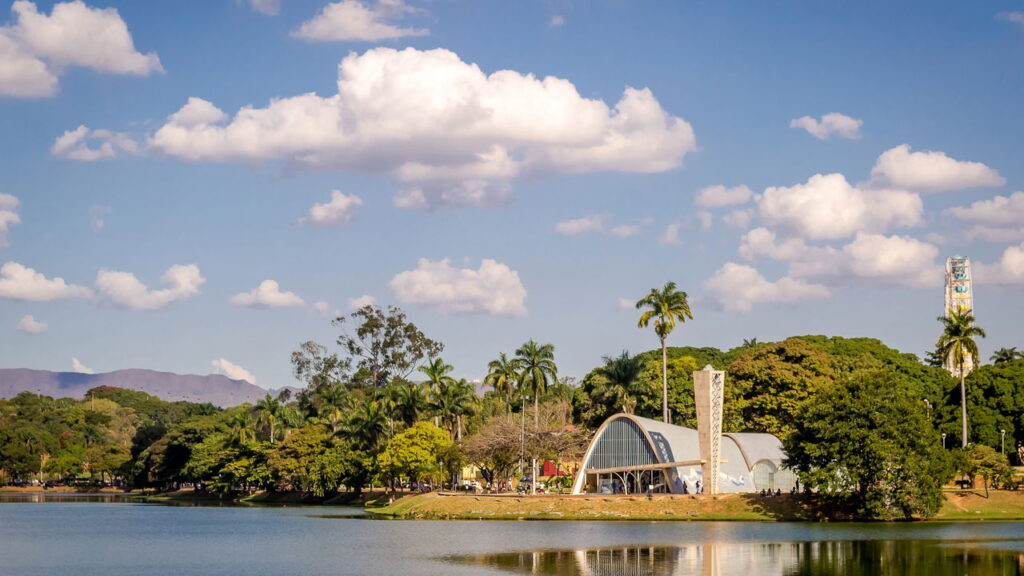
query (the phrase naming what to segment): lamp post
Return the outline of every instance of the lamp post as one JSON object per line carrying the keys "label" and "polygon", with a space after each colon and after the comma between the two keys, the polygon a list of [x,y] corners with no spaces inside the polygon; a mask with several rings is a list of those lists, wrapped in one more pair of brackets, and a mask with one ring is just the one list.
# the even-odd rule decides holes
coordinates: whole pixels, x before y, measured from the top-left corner
{"label": "lamp post", "polygon": [[1001,454],[1005,454],[1005,433],[1006,433],[1005,429],[1001,429],[1000,431],[1001,439]]}
{"label": "lamp post", "polygon": [[941,435],[942,447],[944,450],[946,447],[945,441],[946,439],[946,433],[942,433]]}
{"label": "lamp post", "polygon": [[930,410],[931,412],[931,404],[929,400],[927,399],[922,399],[926,406],[927,416],[927,420],[931,421]]}

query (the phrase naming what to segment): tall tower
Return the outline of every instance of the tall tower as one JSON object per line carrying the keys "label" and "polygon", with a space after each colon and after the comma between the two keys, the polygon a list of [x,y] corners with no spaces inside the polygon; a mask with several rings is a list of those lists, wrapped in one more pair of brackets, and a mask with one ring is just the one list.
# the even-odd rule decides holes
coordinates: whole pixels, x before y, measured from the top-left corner
{"label": "tall tower", "polygon": [[[972,280],[969,258],[957,255],[947,258],[945,280],[945,315],[949,316],[953,311],[966,312],[974,310]],[[952,358],[947,357],[943,366],[955,376],[960,377],[959,368]],[[973,368],[973,359],[969,357],[964,362],[964,374],[969,373]]]}

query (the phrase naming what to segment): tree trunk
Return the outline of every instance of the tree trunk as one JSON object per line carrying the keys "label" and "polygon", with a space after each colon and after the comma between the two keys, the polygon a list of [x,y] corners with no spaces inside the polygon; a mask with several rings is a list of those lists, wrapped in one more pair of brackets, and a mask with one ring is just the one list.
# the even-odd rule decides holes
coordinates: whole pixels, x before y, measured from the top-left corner
{"label": "tree trunk", "polygon": [[967,412],[966,405],[965,382],[963,371],[963,364],[961,361],[960,366],[960,379],[962,418],[962,448],[967,448],[968,443]]}
{"label": "tree trunk", "polygon": [[667,400],[667,356],[666,341],[664,337],[661,337],[661,342],[663,366],[663,422],[669,423],[669,412]]}
{"label": "tree trunk", "polygon": [[535,419],[535,430],[539,430],[539,391],[535,391],[534,397]]}

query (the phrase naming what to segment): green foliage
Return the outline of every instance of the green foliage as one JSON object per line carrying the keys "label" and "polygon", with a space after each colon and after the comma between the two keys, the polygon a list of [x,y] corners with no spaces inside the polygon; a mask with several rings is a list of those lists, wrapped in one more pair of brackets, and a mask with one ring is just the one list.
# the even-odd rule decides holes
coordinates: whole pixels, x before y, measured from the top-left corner
{"label": "green foliage", "polygon": [[404,477],[416,481],[438,474],[441,468],[441,460],[452,444],[449,434],[427,422],[419,422],[390,440],[377,459],[377,464],[384,478],[395,479]]}
{"label": "green foliage", "polygon": [[[443,344],[429,339],[412,323],[408,321],[404,312],[397,307],[388,307],[386,312],[370,304],[350,314],[350,319],[357,324],[354,334],[342,333],[338,338],[338,343],[358,369],[363,380],[373,387],[382,388],[395,378],[407,378],[422,359],[437,357],[443,349]],[[347,320],[344,316],[334,320],[334,325],[342,327]]]}
{"label": "green foliage", "polygon": [[860,373],[825,389],[804,404],[802,413],[784,444],[788,457],[787,464],[797,472],[803,484],[825,498],[848,507],[859,517],[886,520],[916,517],[928,517],[938,512],[942,499],[941,486],[950,475],[945,453],[935,441],[936,433],[927,420],[924,406],[911,391],[911,386],[905,377],[887,369]]}
{"label": "green foliage", "polygon": [[966,379],[969,405],[971,405],[970,436],[974,441],[997,449],[1001,449],[1001,439],[1000,430],[1005,430],[1005,447],[1007,452],[1013,452],[1019,444],[1024,443],[1024,360],[1018,359],[976,368]]}
{"label": "green foliage", "polygon": [[1005,455],[988,446],[975,444],[971,446],[964,452],[961,461],[960,472],[969,476],[972,480],[978,476],[982,477],[986,492],[993,481],[1005,481],[1013,477],[1013,472]]}
{"label": "green foliage", "polygon": [[334,442],[329,431],[324,426],[313,426],[297,430],[272,450],[267,457],[267,470],[276,489],[295,491],[318,497],[335,493],[345,477],[351,473],[353,468],[360,465],[354,457],[354,453],[344,446]]}

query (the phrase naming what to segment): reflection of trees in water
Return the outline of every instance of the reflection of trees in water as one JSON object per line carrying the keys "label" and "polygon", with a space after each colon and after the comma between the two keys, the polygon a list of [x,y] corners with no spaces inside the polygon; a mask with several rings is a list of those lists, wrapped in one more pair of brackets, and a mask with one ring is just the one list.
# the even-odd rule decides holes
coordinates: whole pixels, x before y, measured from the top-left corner
{"label": "reflection of trees in water", "polygon": [[[841,541],[778,543],[706,543],[677,546],[636,546],[497,554],[465,558],[468,563],[504,569],[517,573],[553,576],[726,576],[736,574],[744,576],[898,576],[906,575],[947,576],[961,575],[996,576],[1024,574],[1024,554],[986,548],[982,543],[964,543],[909,540],[889,541]],[[1014,541],[1018,548],[1023,541]]]}

